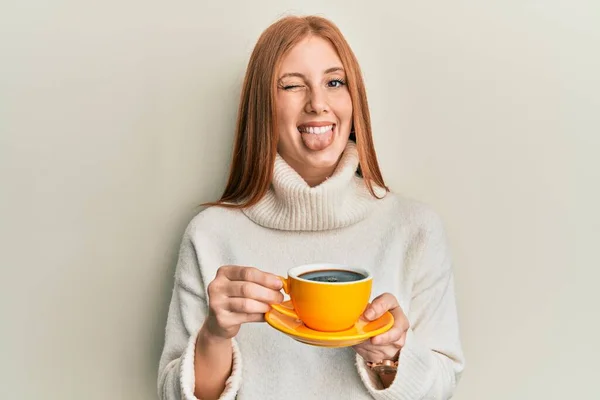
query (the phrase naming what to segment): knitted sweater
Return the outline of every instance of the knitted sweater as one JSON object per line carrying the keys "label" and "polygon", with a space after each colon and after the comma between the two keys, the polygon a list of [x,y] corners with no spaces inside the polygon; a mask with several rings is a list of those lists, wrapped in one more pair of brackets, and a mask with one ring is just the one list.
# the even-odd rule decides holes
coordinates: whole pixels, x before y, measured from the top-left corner
{"label": "knitted sweater", "polygon": [[334,349],[315,347],[300,343],[264,323],[244,324],[233,341],[233,368],[220,399],[257,400],[362,399],[393,400],[450,399],[464,366],[459,336],[451,262],[442,225],[438,216],[422,203],[389,193],[382,199],[375,199],[357,174],[358,158],[355,144],[350,141],[333,176],[320,185],[312,188],[278,155],[276,160],[272,185],[268,193],[255,206],[242,210],[211,207],[201,212],[190,222],[182,241],[166,328],[165,343],[159,366],[158,389],[161,400],[194,399],[195,372],[194,363],[196,337],[207,313],[208,297],[207,288],[221,265],[254,266],[265,271],[285,276],[288,269],[297,265],[321,262],[355,265],[370,270],[373,276],[372,298],[385,292],[394,294],[412,325],[400,354],[398,371],[390,388],[383,389],[377,376],[367,368],[364,360],[351,348]]}

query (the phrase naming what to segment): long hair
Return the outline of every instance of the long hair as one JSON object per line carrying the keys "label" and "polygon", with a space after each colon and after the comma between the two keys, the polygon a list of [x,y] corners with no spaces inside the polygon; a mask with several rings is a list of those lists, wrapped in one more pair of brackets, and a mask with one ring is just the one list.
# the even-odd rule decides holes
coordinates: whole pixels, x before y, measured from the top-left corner
{"label": "long hair", "polygon": [[250,57],[243,85],[237,119],[234,147],[228,181],[225,189],[219,201],[205,204],[237,208],[249,207],[257,203],[267,192],[271,183],[277,150],[278,134],[276,127],[275,97],[276,93],[276,74],[283,58],[295,45],[309,35],[317,36],[329,41],[337,51],[347,75],[347,84],[353,107],[353,130],[349,138],[356,143],[359,159],[359,168],[357,172],[362,176],[371,194],[376,197],[373,184],[388,190],[382,178],[373,143],[370,116],[364,83],[359,65],[353,52],[337,26],[325,18],[314,16],[289,16],[279,20],[267,28],[260,37]]}

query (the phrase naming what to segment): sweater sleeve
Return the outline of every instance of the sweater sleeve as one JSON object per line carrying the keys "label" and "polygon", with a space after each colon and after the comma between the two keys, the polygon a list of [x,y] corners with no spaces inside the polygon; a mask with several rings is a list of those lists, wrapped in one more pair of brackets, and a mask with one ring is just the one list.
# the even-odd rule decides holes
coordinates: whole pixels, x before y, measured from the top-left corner
{"label": "sweater sleeve", "polygon": [[[175,282],[169,309],[165,333],[165,342],[159,364],[158,381],[158,392],[160,400],[197,400],[194,395],[195,383],[195,373],[194,364],[196,339],[200,328],[204,321],[208,308],[204,285],[200,271],[200,264],[195,247],[191,239],[191,228],[188,227],[181,245],[175,276]],[[219,398],[223,400],[234,400],[241,384],[242,359],[237,342],[233,338],[233,359],[232,372],[226,383],[226,388]]]}
{"label": "sweater sleeve", "polygon": [[379,400],[446,400],[451,398],[464,367],[464,359],[460,343],[453,277],[450,257],[443,227],[440,218],[432,212],[428,212],[427,221],[415,240],[418,254],[417,262],[412,265],[412,287],[410,311],[407,316],[411,324],[404,346],[400,352],[398,369],[393,382],[387,389],[383,389],[376,374],[368,369],[364,360],[357,354],[357,367],[362,380],[374,399]]}

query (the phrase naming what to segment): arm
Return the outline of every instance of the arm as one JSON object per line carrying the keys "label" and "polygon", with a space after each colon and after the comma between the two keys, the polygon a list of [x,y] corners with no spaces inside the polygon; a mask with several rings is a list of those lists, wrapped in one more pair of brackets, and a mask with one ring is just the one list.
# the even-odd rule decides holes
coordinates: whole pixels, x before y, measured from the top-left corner
{"label": "arm", "polygon": [[357,355],[357,364],[361,378],[374,398],[378,400],[428,400],[439,399],[446,400],[451,398],[464,366],[464,360],[460,343],[451,262],[442,223],[437,215],[428,212],[428,219],[417,242],[419,258],[412,266],[411,275],[413,283],[409,318],[411,327],[407,330],[405,342],[400,352],[398,370],[389,387],[384,390],[377,375],[367,368],[363,359]]}
{"label": "arm", "polygon": [[227,378],[231,375],[232,367],[233,351],[231,339],[221,339],[210,334],[204,325],[200,330],[196,343],[195,360],[194,364],[195,368],[195,396],[203,400],[218,399],[221,393],[225,390]]}
{"label": "arm", "polygon": [[165,334],[165,342],[159,366],[158,391],[160,400],[196,400],[201,393],[203,400],[214,398],[233,400],[241,384],[241,355],[234,339],[216,340],[203,327],[208,308],[205,287],[200,272],[199,261],[193,244],[190,237],[190,227],[183,238],[176,270],[174,289],[169,310]]}

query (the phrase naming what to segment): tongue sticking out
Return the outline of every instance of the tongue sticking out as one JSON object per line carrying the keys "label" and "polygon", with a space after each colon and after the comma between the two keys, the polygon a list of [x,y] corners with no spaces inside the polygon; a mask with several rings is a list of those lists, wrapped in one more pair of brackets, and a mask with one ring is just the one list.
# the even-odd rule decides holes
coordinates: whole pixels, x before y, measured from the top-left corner
{"label": "tongue sticking out", "polygon": [[301,137],[305,146],[309,149],[315,151],[319,151],[324,149],[328,147],[333,141],[334,136],[333,134],[335,127],[334,128],[325,133],[321,134],[307,133],[301,133]]}

